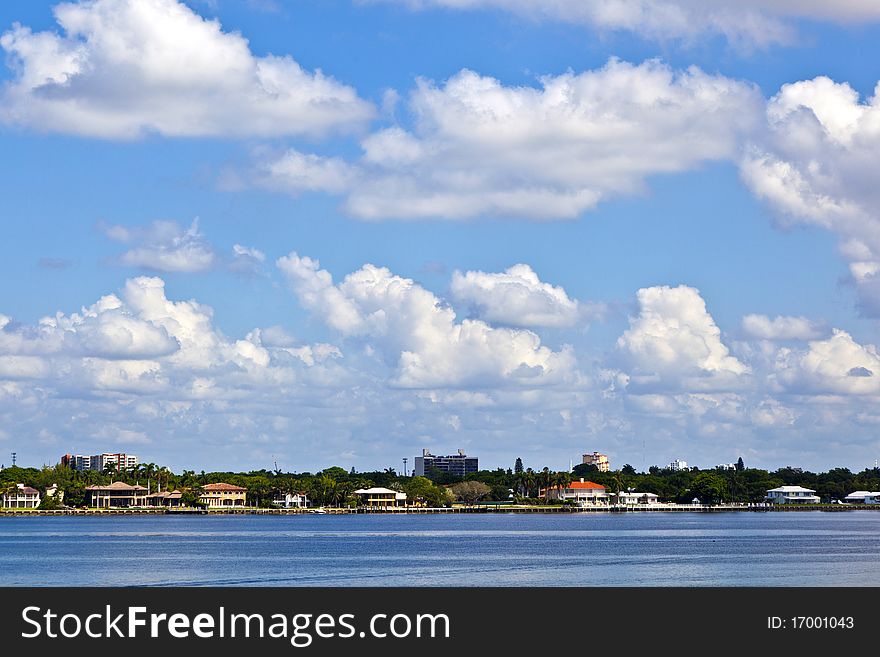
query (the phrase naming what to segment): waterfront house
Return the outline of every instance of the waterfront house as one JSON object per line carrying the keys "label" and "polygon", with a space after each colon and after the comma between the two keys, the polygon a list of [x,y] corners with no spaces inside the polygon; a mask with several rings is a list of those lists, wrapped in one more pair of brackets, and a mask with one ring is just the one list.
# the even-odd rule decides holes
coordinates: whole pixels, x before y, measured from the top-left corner
{"label": "waterfront house", "polygon": [[605,487],[596,483],[582,479],[578,481],[571,482],[563,487],[553,487],[539,490],[539,496],[548,501],[554,500],[569,501],[581,506],[594,505],[608,505],[609,499]]}
{"label": "waterfront house", "polygon": [[0,500],[0,506],[7,508],[37,508],[40,503],[40,495],[38,490],[23,484],[17,484],[15,488],[4,494]]}
{"label": "waterfront house", "polygon": [[63,503],[64,495],[64,491],[59,488],[57,484],[50,484],[46,489],[45,493],[45,497],[55,497],[59,504]]}
{"label": "waterfront house", "polygon": [[301,492],[293,493],[288,492],[284,493],[277,493],[273,498],[272,503],[277,506],[284,508],[305,508],[309,506],[308,492],[302,491]]}
{"label": "waterfront house", "polygon": [[210,508],[244,507],[246,504],[246,495],[247,489],[245,488],[222,482],[219,483],[207,484],[201,487],[201,491],[199,497],[200,501]]}
{"label": "waterfront house", "polygon": [[146,496],[146,505],[154,507],[179,507],[183,505],[182,500],[182,495],[181,491],[176,490],[172,491],[158,492]]}
{"label": "waterfront house", "polygon": [[146,506],[146,488],[138,485],[131,485],[119,481],[106,485],[95,485],[86,487],[86,504],[91,507],[104,508],[115,508],[138,507]]}
{"label": "waterfront house", "polygon": [[612,495],[614,503],[627,506],[644,505],[652,505],[658,503],[658,496],[654,493],[630,491],[626,492],[622,492]]}
{"label": "waterfront house", "polygon": [[362,506],[386,508],[387,507],[406,506],[407,494],[382,487],[375,487],[367,489],[359,489],[354,491],[354,495],[358,497]]}
{"label": "waterfront house", "polygon": [[815,504],[820,502],[820,498],[816,496],[814,490],[805,488],[800,486],[782,486],[768,490],[765,499],[768,503],[783,504]]}
{"label": "waterfront house", "polygon": [[860,491],[856,491],[844,497],[844,502],[851,504],[880,504],[880,492]]}

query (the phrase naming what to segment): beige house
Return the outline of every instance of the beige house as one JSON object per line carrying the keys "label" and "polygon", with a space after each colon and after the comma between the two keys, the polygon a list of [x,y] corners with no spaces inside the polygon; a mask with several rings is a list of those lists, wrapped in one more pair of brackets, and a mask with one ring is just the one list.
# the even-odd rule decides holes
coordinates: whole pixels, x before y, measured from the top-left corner
{"label": "beige house", "polygon": [[46,489],[45,493],[45,497],[55,497],[59,504],[63,503],[64,497],[64,491],[59,488],[57,484],[50,484]]}
{"label": "beige house", "polygon": [[163,507],[177,507],[182,506],[182,493],[177,490],[169,491],[154,493],[146,496],[146,503],[148,506]]}
{"label": "beige house", "polygon": [[146,488],[138,485],[134,486],[118,481],[108,485],[95,485],[86,487],[86,504],[91,507],[105,508],[146,507]]}
{"label": "beige house", "polygon": [[246,497],[247,489],[245,488],[222,482],[219,483],[207,484],[201,487],[201,491],[198,499],[209,508],[219,508],[242,507],[246,506]]}
{"label": "beige house", "polygon": [[363,506],[374,507],[387,507],[406,506],[407,494],[386,488],[376,487],[367,489],[359,489],[354,491],[354,495],[358,497]]}
{"label": "beige house", "polygon": [[9,508],[37,508],[40,503],[40,495],[38,490],[23,484],[17,484],[15,489],[6,493],[0,497],[0,507]]}

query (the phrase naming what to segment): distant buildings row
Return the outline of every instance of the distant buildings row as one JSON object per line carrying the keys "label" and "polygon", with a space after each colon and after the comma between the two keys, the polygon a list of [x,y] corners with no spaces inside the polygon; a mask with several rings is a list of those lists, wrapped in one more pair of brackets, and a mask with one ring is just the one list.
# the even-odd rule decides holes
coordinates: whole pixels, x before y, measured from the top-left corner
{"label": "distant buildings row", "polygon": [[104,453],[89,456],[83,455],[66,454],[61,457],[60,461],[61,465],[80,471],[97,471],[102,472],[112,466],[116,471],[127,470],[136,467],[140,461],[137,456],[124,453]]}

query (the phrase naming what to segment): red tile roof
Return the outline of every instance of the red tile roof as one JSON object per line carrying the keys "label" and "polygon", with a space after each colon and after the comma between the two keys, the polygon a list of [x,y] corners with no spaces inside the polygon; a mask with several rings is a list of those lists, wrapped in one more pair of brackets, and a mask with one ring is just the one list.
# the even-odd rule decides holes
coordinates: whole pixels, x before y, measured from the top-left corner
{"label": "red tile roof", "polygon": [[573,489],[586,489],[605,490],[604,486],[588,481],[582,482],[578,481],[576,482],[572,482],[566,486],[566,488]]}

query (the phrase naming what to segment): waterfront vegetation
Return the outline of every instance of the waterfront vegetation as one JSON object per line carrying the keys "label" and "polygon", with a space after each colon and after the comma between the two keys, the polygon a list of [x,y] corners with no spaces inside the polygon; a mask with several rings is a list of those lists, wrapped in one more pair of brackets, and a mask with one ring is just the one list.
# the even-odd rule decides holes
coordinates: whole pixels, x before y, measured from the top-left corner
{"label": "waterfront vegetation", "polygon": [[[248,472],[196,472],[188,469],[176,474],[168,468],[149,463],[119,472],[112,467],[103,472],[79,471],[60,465],[37,468],[12,467],[0,471],[0,495],[20,482],[42,491],[55,483],[64,493],[64,506],[79,507],[86,503],[86,486],[108,484],[115,480],[149,487],[152,492],[182,490],[184,506],[198,506],[198,488],[204,484],[224,482],[248,488],[248,505],[256,507],[270,507],[275,496],[280,494],[306,492],[314,506],[350,506],[358,503],[353,493],[356,489],[378,486],[405,492],[410,503],[433,507],[492,502],[496,503],[545,504],[540,498],[541,489],[562,488],[581,478],[603,485],[609,492],[634,491],[655,493],[661,501],[688,504],[696,498],[703,504],[763,502],[767,490],[783,485],[800,485],[814,489],[823,502],[836,502],[855,490],[880,491],[880,467],[854,473],[846,468],[834,468],[820,474],[789,467],[771,471],[745,467],[740,458],[735,469],[726,470],[694,468],[676,471],[652,466],[645,472],[639,472],[629,464],[616,471],[600,472],[592,465],[577,465],[571,472],[524,468],[518,458],[513,468],[478,471],[462,478],[437,471],[429,472],[427,477],[401,475],[391,468],[380,471],[358,472],[334,466],[315,473],[291,473],[278,470],[260,470]],[[43,495],[40,509],[61,507],[56,498]]]}

